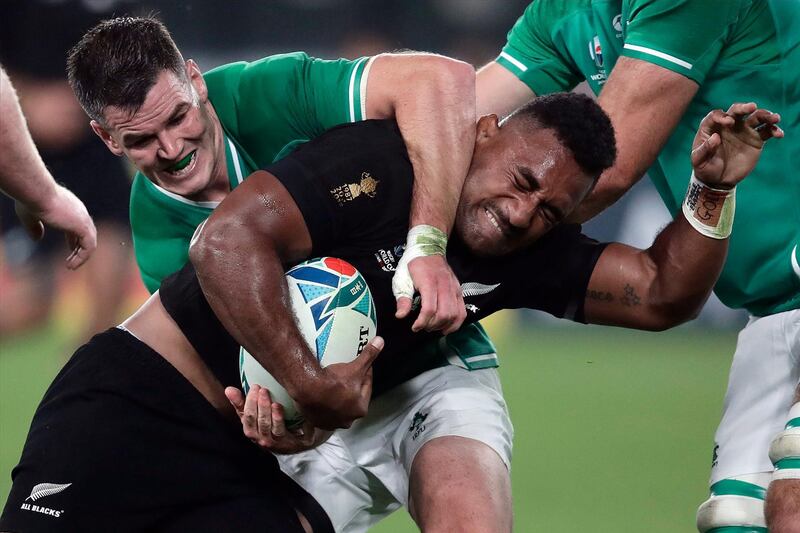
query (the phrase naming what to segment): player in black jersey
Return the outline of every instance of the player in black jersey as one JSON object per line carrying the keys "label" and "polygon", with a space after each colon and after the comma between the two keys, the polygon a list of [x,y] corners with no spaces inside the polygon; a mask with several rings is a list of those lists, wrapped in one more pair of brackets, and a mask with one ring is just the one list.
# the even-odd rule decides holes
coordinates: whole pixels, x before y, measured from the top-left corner
{"label": "player in black jersey", "polygon": [[[394,123],[375,121],[335,129],[267,170],[255,173],[221,204],[197,237],[192,253],[199,270],[199,281],[190,265],[171,277],[130,319],[80,348],[51,385],[35,415],[0,523],[2,531],[221,531],[302,531],[295,509],[319,532],[331,527],[309,495],[279,473],[273,456],[261,453],[241,433],[222,387],[238,386],[238,344],[243,344],[281,381],[300,406],[315,402],[334,412],[340,395],[361,397],[358,408],[337,415],[345,423],[366,413],[373,359],[375,396],[366,420],[397,426],[410,442],[374,445],[398,456],[407,494],[391,488],[385,511],[407,502],[417,522],[426,529],[441,518],[441,501],[455,481],[463,490],[448,508],[448,519],[471,518],[470,531],[479,528],[485,515],[497,520],[488,526],[494,530],[510,525],[510,492],[506,467],[510,456],[510,427],[493,368],[468,372],[471,361],[445,366],[423,353],[402,357],[431,334],[410,332],[410,320],[395,323],[389,256],[375,252],[405,242],[413,175],[402,140]],[[725,256],[725,242],[702,237],[679,217],[646,252],[614,244],[605,246],[582,236],[576,228],[557,224],[581,199],[610,160],[595,160],[592,142],[605,154],[614,137],[606,118],[593,103],[574,95],[543,98],[500,128],[493,117],[481,118],[471,173],[459,206],[458,238],[447,251],[465,286],[471,321],[503,307],[529,306],[577,320],[657,329],[669,325],[662,310],[685,309],[688,315],[704,301]],[[293,262],[321,253],[341,256],[360,268],[370,285],[378,307],[380,334],[386,337],[386,351],[376,360],[383,343],[377,337],[351,365],[364,379],[347,390],[336,379],[338,364],[321,370],[301,339],[286,307],[284,269]],[[694,157],[698,177],[712,183],[739,181],[755,164],[762,142],[753,125],[719,113],[709,116],[699,134]],[[454,383],[479,399],[468,425],[480,425],[487,418],[486,430],[498,434],[494,441],[420,411],[410,425],[390,414],[399,410],[397,394],[418,393],[446,408],[457,393]],[[319,431],[291,434],[258,407],[263,391],[240,412],[247,434],[277,452],[296,452],[318,444]],[[321,447],[293,456],[311,466],[309,454],[366,433],[355,428],[338,434]],[[632,310],[596,294],[615,294],[621,282],[632,288]],[[453,451],[460,457],[459,468],[436,480],[432,476]],[[721,146],[741,138],[753,145],[734,160]],[[416,385],[432,376],[449,380],[436,394]],[[328,506],[337,529],[358,529],[368,522],[346,523]],[[481,517],[465,515],[463,506],[481,496]],[[495,174],[498,163],[516,162],[507,173]],[[370,482],[392,483],[379,468]],[[331,479],[357,485],[361,480],[343,475]],[[254,268],[250,278],[226,278]],[[345,497],[349,491],[329,490],[330,494]],[[221,266],[213,255],[223,252]]]}
{"label": "player in black jersey", "polygon": [[[319,256],[342,257],[362,272],[376,301],[378,332],[387,343],[374,365],[374,398],[368,415],[314,450],[281,458],[282,467],[322,503],[339,531],[363,531],[402,504],[424,531],[506,531],[512,528],[509,467],[512,430],[491,357],[468,361],[453,349],[446,361],[415,348],[428,334],[411,332],[411,321],[394,319],[389,279],[404,242],[413,175],[402,139],[394,125],[386,121],[336,128],[250,178],[219,206],[196,237],[190,254],[205,295],[222,323],[273,375],[280,375],[289,360],[312,361],[283,302],[288,302],[282,270],[299,260]],[[560,94],[537,99],[499,126],[494,115],[480,118],[471,166],[461,196],[447,258],[462,285],[470,322],[503,308],[530,307],[578,321],[661,331],[691,318],[699,311],[719,273],[727,251],[727,239],[709,237],[687,221],[689,216],[705,227],[732,223],[732,212],[723,210],[734,186],[754,167],[765,139],[782,135],[777,116],[761,109],[748,117],[741,105],[708,114],[695,139],[692,160],[695,171],[684,211],[659,236],[647,251],[615,243],[601,244],[581,234],[579,227],[561,223],[589,192],[601,172],[613,163],[614,134],[606,116],[592,100],[576,94]],[[245,433],[268,447],[284,438],[245,419]],[[272,409],[264,392],[249,394],[249,408],[265,406],[264,420]],[[293,375],[284,374],[290,393],[304,371],[297,365]],[[228,390],[229,398],[243,412],[248,406],[238,391]]]}

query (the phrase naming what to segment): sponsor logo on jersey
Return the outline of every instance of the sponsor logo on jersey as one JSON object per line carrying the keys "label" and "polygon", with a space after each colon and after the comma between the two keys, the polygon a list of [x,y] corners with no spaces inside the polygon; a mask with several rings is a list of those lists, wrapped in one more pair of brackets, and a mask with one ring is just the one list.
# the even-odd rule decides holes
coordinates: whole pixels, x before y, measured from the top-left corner
{"label": "sponsor logo on jersey", "polygon": [[606,82],[607,76],[606,71],[604,68],[604,61],[602,47],[599,38],[596,34],[588,43],[589,55],[594,62],[597,69],[597,74],[590,75],[590,80],[598,83],[598,85],[602,85]]}
{"label": "sponsor logo on jersey", "polygon": [[329,191],[340,206],[355,199],[363,194],[365,196],[369,198],[374,198],[377,193],[377,188],[379,181],[374,178],[367,172],[362,172],[360,182],[341,185]]}
{"label": "sponsor logo on jersey", "polygon": [[51,483],[41,483],[34,486],[30,494],[21,505],[20,509],[58,518],[64,513],[64,509],[58,510],[36,504],[28,503],[29,501],[34,502],[40,499],[62,492],[68,488],[72,483],[61,484]]}
{"label": "sponsor logo on jersey", "polygon": [[424,423],[430,413],[422,413],[421,411],[417,411],[414,415],[412,422],[409,428],[409,432],[412,433],[412,440],[416,440],[421,433],[425,431],[426,427]]}
{"label": "sponsor logo on jersey", "polygon": [[614,29],[617,33],[617,37],[621,37],[622,33],[622,26],[621,21],[622,17],[621,14],[617,14],[612,20],[612,25]]}
{"label": "sponsor logo on jersey", "polygon": [[406,246],[402,244],[389,249],[379,249],[374,255],[381,269],[386,272],[395,272],[397,264],[402,256]]}

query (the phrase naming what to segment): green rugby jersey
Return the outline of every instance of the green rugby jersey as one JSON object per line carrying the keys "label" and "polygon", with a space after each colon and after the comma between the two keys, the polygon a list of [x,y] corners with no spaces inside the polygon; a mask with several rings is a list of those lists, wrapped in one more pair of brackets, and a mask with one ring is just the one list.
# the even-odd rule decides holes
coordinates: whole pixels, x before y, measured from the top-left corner
{"label": "green rugby jersey", "polygon": [[[365,101],[370,58],[331,61],[313,58],[301,52],[266,57],[252,63],[238,62],[219,67],[204,74],[210,99],[224,129],[227,167],[231,190],[255,170],[268,165],[288,154],[295,146],[317,136],[335,125],[363,120],[366,114]],[[180,269],[188,260],[189,242],[197,226],[210,215],[218,202],[195,202],[165,190],[149,181],[143,174],[137,172],[131,192],[130,215],[136,257],[144,283],[150,292],[156,291],[165,277]],[[432,342],[426,349],[439,350],[443,359],[458,359],[459,365],[471,369],[498,366],[494,346],[479,324],[470,324],[438,343]]]}
{"label": "green rugby jersey", "polygon": [[727,262],[714,291],[727,306],[746,309],[756,315],[766,315],[800,307],[800,180],[797,163],[800,154],[800,0],[534,0],[510,31],[506,45],[496,60],[538,94],[569,90],[585,79],[597,95],[621,55],[650,62],[693,79],[701,87],[648,173],[669,210],[675,216],[685,195],[691,168],[689,154],[696,129],[703,117],[713,108],[727,109],[731,103],[752,101],[781,115],[786,137],[768,144],[755,171],[737,187],[736,214]]}

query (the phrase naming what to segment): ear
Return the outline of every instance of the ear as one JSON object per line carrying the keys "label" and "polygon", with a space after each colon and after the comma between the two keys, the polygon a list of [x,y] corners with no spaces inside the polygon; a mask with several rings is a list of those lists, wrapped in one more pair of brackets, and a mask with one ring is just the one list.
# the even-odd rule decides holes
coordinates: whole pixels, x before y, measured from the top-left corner
{"label": "ear", "polygon": [[122,148],[109,132],[100,125],[97,121],[93,120],[89,123],[94,132],[103,142],[112,153],[117,156],[122,156],[123,152]]}
{"label": "ear", "polygon": [[186,71],[188,78],[198,95],[201,102],[204,103],[208,101],[208,92],[206,84],[199,67],[194,60],[190,59],[186,61]]}
{"label": "ear", "polygon": [[476,125],[476,142],[483,142],[495,136],[499,131],[498,119],[497,115],[492,114],[481,116]]}

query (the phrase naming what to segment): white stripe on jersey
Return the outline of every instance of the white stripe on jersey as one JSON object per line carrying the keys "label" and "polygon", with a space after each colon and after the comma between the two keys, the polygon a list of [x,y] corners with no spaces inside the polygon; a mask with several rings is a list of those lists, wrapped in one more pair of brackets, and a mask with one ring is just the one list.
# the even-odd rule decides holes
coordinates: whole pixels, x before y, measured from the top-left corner
{"label": "white stripe on jersey", "polygon": [[350,79],[349,86],[348,94],[349,100],[350,122],[356,122],[355,113],[355,96],[354,92],[355,86],[355,81],[357,73],[362,63],[368,59],[363,57],[361,60],[357,62],[353,68]]}
{"label": "white stripe on jersey", "polygon": [[632,50],[655,56],[678,65],[689,70],[692,70],[692,64],[675,57],[659,51],[649,48],[637,45],[626,43],[623,48]]}
{"label": "white stripe on jersey", "polygon": [[500,52],[500,57],[504,58],[515,66],[523,72],[527,71],[527,67],[521,62],[506,52]]}
{"label": "white stripe on jersey", "polygon": [[367,60],[367,64],[361,76],[360,89],[360,97],[361,117],[363,121],[367,119],[366,105],[367,85],[370,70],[375,57],[375,55]]}
{"label": "white stripe on jersey", "polygon": [[791,261],[792,267],[796,275],[800,278],[800,264],[798,264],[797,255],[797,250],[798,246],[796,244],[791,253]]}
{"label": "white stripe on jersey", "polygon": [[243,178],[238,152],[234,144],[230,138],[226,138],[229,146],[233,162],[237,180],[237,184],[242,184]]}

